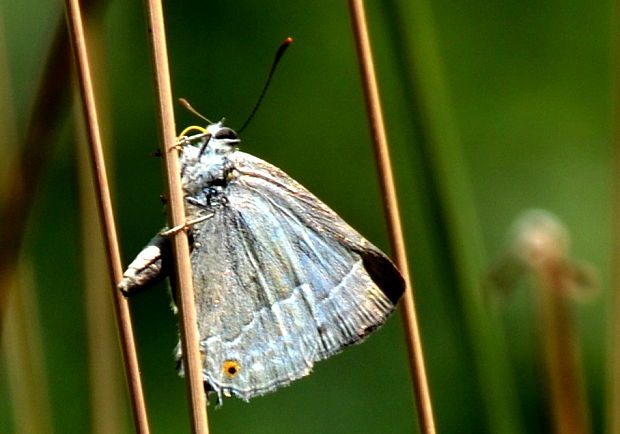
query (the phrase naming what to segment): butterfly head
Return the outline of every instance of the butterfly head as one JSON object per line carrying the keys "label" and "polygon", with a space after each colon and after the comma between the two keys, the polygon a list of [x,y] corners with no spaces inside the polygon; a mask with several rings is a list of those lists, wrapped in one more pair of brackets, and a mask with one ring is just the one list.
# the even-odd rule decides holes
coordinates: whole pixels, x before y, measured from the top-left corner
{"label": "butterfly head", "polygon": [[206,128],[206,132],[210,134],[208,141],[201,151],[201,153],[227,154],[236,150],[240,142],[240,140],[236,132],[232,129],[225,126],[222,121],[217,123],[211,124]]}
{"label": "butterfly head", "polygon": [[222,187],[228,182],[231,168],[229,157],[236,151],[240,140],[235,131],[225,126],[222,121],[208,125],[207,129],[199,128],[202,134],[187,138],[186,146],[182,147],[180,156],[181,174],[182,183],[186,196],[191,198],[193,204],[198,203],[208,205],[214,201],[215,190]]}

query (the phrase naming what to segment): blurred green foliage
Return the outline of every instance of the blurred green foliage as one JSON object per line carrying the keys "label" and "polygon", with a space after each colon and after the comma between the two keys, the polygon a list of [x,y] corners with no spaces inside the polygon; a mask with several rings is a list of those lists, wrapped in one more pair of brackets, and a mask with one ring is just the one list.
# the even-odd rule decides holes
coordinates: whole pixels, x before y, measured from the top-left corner
{"label": "blurred green foliage", "polygon": [[[481,238],[486,266],[505,249],[505,235],[513,218],[525,208],[544,207],[559,215],[572,233],[572,256],[590,261],[600,270],[602,286],[597,300],[576,306],[594,432],[602,431],[605,399],[605,350],[609,299],[611,184],[611,70],[612,2],[434,1],[424,16],[406,0],[366,3],[416,290],[416,298],[439,433],[489,433],[489,424],[463,309],[447,226],[436,187],[434,171],[423,151],[424,115],[414,112],[411,62],[415,44],[432,44],[440,67],[426,82],[440,81],[447,94],[441,95],[452,114],[450,126],[461,147],[456,159],[472,197],[461,197],[478,215],[477,227],[470,228]],[[296,40],[283,60],[260,111],[242,137],[244,150],[277,165],[310,189],[374,243],[389,252],[346,2],[257,2],[244,0],[215,2],[166,2],[168,44],[174,95],[187,98],[210,119],[225,117],[232,128],[240,127],[255,102],[278,44],[289,34]],[[399,314],[367,342],[316,366],[314,374],[280,391],[247,403],[228,398],[221,409],[209,409],[212,433],[402,433],[415,431],[415,419]],[[49,166],[36,201],[25,249],[34,262],[55,431],[84,432],[89,429],[86,339],[84,328],[81,251],[74,141],[70,122]],[[104,20],[103,52],[95,53],[104,69],[94,72],[106,98],[106,134],[113,152],[114,195],[122,250],[126,263],[163,224],[165,218],[159,195],[163,191],[160,161],[148,155],[158,147],[151,65],[141,2],[110,2]],[[175,373],[172,352],[177,339],[176,321],[170,309],[164,284],[131,300],[152,431],[157,434],[188,431],[184,384]],[[21,137],[53,30],[63,11],[59,2],[0,2],[10,69],[8,73]],[[506,337],[509,359],[505,383],[519,399],[513,413],[526,433],[548,432],[548,414],[528,291],[522,291],[495,307]],[[0,361],[0,432],[12,432],[9,389]],[[200,121],[177,105],[177,129]],[[424,41],[420,23],[431,29],[436,39]]]}

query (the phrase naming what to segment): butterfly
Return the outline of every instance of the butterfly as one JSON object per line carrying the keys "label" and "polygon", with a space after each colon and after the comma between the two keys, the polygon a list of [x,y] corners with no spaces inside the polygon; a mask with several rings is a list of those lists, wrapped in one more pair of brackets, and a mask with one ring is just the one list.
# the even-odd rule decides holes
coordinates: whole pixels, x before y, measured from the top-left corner
{"label": "butterfly", "polygon": [[[387,320],[404,291],[405,283],[399,271],[386,255],[364,238],[326,205],[280,169],[256,157],[238,150],[240,139],[235,131],[220,122],[211,124],[199,134],[184,138],[179,146],[181,174],[188,230],[202,362],[202,372],[206,390],[216,392],[220,401],[223,396],[235,396],[245,400],[270,392],[310,373],[315,362],[330,357],[350,345],[360,342]],[[171,245],[166,230],[153,238],[126,270],[118,287],[127,295],[145,289],[170,274],[172,267]],[[181,355],[177,348],[177,363]]]}

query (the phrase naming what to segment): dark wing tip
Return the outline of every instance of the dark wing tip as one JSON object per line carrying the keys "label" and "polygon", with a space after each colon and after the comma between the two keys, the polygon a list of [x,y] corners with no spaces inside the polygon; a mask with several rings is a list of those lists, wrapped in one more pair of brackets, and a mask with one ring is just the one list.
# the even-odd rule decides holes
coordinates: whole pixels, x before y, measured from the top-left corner
{"label": "dark wing tip", "polygon": [[373,281],[382,291],[395,306],[403,294],[405,289],[405,281],[401,274],[391,260],[376,248],[369,248],[358,252],[362,258],[364,267]]}

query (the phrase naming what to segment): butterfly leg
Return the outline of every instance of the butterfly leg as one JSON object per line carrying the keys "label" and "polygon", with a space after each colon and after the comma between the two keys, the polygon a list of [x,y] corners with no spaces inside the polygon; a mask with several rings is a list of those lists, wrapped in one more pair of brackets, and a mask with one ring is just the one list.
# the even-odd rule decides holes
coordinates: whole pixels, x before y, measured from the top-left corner
{"label": "butterfly leg", "polygon": [[211,137],[210,133],[203,132],[189,137],[183,134],[190,128],[199,128],[197,127],[190,127],[184,131],[177,139],[177,143],[168,149],[168,151],[176,150],[181,151],[184,146],[191,145],[195,141],[205,138],[209,138]]}
{"label": "butterfly leg", "polygon": [[185,222],[185,223],[163,231],[159,233],[159,236],[164,237],[168,237],[175,234],[179,232],[188,230],[191,226],[206,220],[214,215],[213,213],[210,213],[191,220]]}

